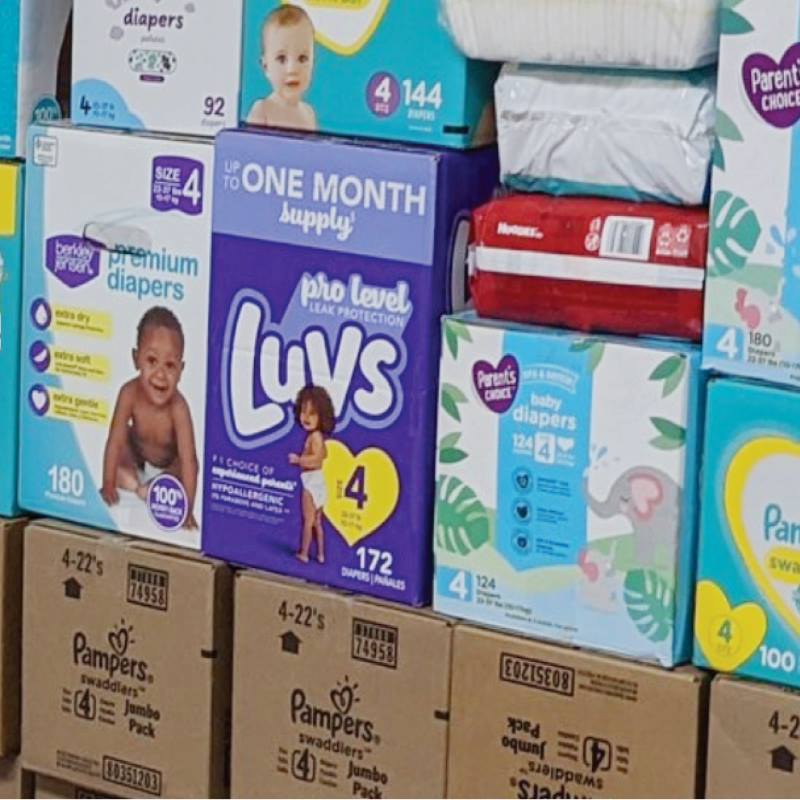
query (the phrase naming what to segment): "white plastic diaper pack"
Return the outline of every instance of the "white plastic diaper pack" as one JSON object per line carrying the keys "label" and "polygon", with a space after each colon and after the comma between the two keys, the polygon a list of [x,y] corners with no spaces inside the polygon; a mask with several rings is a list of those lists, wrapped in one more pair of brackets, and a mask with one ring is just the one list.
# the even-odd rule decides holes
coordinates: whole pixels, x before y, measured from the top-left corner
{"label": "white plastic diaper pack", "polygon": [[716,60],[719,34],[719,0],[595,0],[591,2],[565,2],[561,0],[442,0],[443,11],[457,44],[468,55],[474,58],[516,62],[595,66],[626,66],[673,70],[684,70],[710,64]]}
{"label": "white plastic diaper pack", "polygon": [[242,0],[82,0],[75,0],[72,105],[72,120],[78,124],[212,136],[225,127],[231,127],[237,124],[242,25]]}
{"label": "white plastic diaper pack", "polygon": [[683,74],[614,70],[585,70],[505,65],[495,88],[502,181],[515,188],[557,194],[601,195],[633,200],[649,200],[688,205],[701,204],[705,198],[714,143],[715,101],[715,78],[708,70]]}
{"label": "white plastic diaper pack", "polygon": [[62,110],[56,97],[59,67],[65,42],[72,0],[4,0],[0,5],[0,157],[24,156],[26,127],[33,121],[46,122],[61,118]]}
{"label": "white plastic diaper pack", "polygon": [[61,124],[30,128],[27,196],[20,412],[21,422],[20,503],[27,509],[94,526],[199,549],[202,505],[202,464],[205,406],[213,148],[210,142],[77,128]]}

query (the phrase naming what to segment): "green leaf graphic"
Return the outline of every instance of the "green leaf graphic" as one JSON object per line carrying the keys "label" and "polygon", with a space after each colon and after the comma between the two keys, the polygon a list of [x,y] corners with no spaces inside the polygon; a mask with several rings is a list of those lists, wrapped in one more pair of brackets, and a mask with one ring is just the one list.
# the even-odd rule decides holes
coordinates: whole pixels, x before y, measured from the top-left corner
{"label": "green leaf graphic", "polygon": [[723,148],[719,138],[715,138],[714,147],[712,153],[712,165],[716,168],[723,171],[725,170],[726,164]]}
{"label": "green leaf graphic", "polygon": [[595,340],[589,339],[582,339],[571,344],[569,350],[572,352],[582,352],[590,350],[596,343]]}
{"label": "green leaf graphic", "polygon": [[739,129],[733,120],[721,109],[717,108],[716,115],[716,131],[718,138],[738,142],[744,141],[742,135]]}
{"label": "green leaf graphic", "polygon": [[443,437],[441,440],[439,445],[440,449],[453,447],[457,445],[460,439],[461,435],[459,432],[454,432]]}
{"label": "green leaf graphic", "polygon": [[683,427],[667,419],[659,417],[651,417],[650,420],[660,435],[652,440],[650,444],[658,449],[667,450],[677,449],[683,446],[686,440],[686,429]]}
{"label": "green leaf graphic", "polygon": [[471,488],[455,477],[441,476],[437,482],[436,493],[436,546],[448,552],[464,555],[481,547],[489,541],[491,530],[490,517],[485,507]]}
{"label": "green leaf graphic", "polygon": [[453,359],[458,359],[458,338],[455,333],[455,331],[451,328],[451,324],[449,321],[445,324],[444,332],[445,341],[448,349]]}
{"label": "green leaf graphic", "polygon": [[588,352],[588,365],[590,372],[594,372],[599,364],[604,353],[605,347],[604,343],[595,339],[587,338],[572,343],[569,349],[572,352]]}
{"label": "green leaf graphic", "polygon": [[440,449],[439,460],[441,464],[453,464],[464,460],[469,456],[466,452],[457,448],[448,448],[450,447]]}
{"label": "green leaf graphic", "polygon": [[713,275],[722,276],[741,269],[746,265],[749,256],[755,248],[762,231],[761,226],[755,213],[743,198],[737,197],[726,191],[720,191],[715,194],[710,214],[712,228],[709,258],[709,272]]}
{"label": "green leaf graphic", "polygon": [[722,8],[720,15],[720,30],[722,35],[740,35],[753,31],[753,26],[743,16],[729,8]]}
{"label": "green leaf graphic", "polygon": [[461,420],[460,412],[458,408],[458,404],[467,402],[467,398],[459,388],[452,384],[444,383],[442,387],[441,396],[441,404],[444,410],[454,419],[460,422]]}
{"label": "green leaf graphic", "polygon": [[624,585],[624,594],[627,611],[640,633],[653,643],[666,641],[673,632],[674,606],[674,593],[671,585],[660,575],[653,571],[639,569],[627,573]]}
{"label": "green leaf graphic", "polygon": [[649,377],[650,381],[663,381],[663,386],[662,397],[666,397],[673,393],[680,385],[683,378],[686,372],[686,361],[682,356],[674,355],[662,361]]}

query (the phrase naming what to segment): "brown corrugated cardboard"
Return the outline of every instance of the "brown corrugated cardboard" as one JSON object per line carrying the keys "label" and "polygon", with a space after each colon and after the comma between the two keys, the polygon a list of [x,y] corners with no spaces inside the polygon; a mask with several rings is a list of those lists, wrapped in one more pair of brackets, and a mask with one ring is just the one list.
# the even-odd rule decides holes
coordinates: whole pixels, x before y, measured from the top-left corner
{"label": "brown corrugated cardboard", "polygon": [[95,790],[123,796],[212,797],[225,793],[226,721],[230,698],[231,572],[225,565],[186,551],[46,521],[28,526],[25,541],[22,753],[26,768]]}
{"label": "brown corrugated cardboard", "polygon": [[234,797],[443,797],[445,786],[449,684],[452,626],[441,617],[314,587],[303,583],[247,571],[236,578],[235,617],[232,789]]}
{"label": "brown corrugated cardboard", "polygon": [[77,800],[85,798],[109,798],[113,796],[104,793],[100,793],[57,779],[37,774],[35,778],[35,787],[34,798],[45,800]]}
{"label": "brown corrugated cardboard", "polygon": [[22,570],[24,519],[10,520],[0,518],[0,648],[0,739],[0,756],[13,756],[20,750],[20,665],[22,610]]}
{"label": "brown corrugated cardboard", "polygon": [[709,726],[707,792],[708,798],[798,798],[800,792],[800,691],[719,675],[712,683]]}
{"label": "brown corrugated cardboard", "polygon": [[670,671],[461,625],[454,636],[448,791],[449,797],[619,797],[695,797],[697,788],[705,710],[706,678],[693,669]]}
{"label": "brown corrugated cardboard", "polygon": [[0,760],[0,798],[29,798],[33,796],[34,781],[32,773],[23,770],[20,756]]}

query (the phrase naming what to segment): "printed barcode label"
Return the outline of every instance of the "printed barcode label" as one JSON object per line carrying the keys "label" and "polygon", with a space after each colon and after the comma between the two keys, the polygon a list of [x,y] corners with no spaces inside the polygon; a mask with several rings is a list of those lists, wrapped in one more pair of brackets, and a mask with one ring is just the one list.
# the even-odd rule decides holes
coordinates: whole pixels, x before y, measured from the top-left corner
{"label": "printed barcode label", "polygon": [[613,216],[606,219],[603,229],[599,256],[646,261],[650,258],[652,236],[654,228],[654,220],[650,219]]}

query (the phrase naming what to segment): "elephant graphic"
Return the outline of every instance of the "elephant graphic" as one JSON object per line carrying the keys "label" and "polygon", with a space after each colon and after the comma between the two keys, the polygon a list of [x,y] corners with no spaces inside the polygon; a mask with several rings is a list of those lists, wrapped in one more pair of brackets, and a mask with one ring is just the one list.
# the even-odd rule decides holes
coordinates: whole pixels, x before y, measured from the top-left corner
{"label": "elephant graphic", "polygon": [[677,540],[679,531],[682,490],[669,475],[653,467],[643,466],[629,469],[616,479],[606,500],[602,501],[593,496],[588,487],[588,476],[584,482],[584,490],[588,506],[600,518],[607,519],[619,515],[627,517],[633,527],[636,563],[642,568],[655,566],[659,545],[672,543]]}

